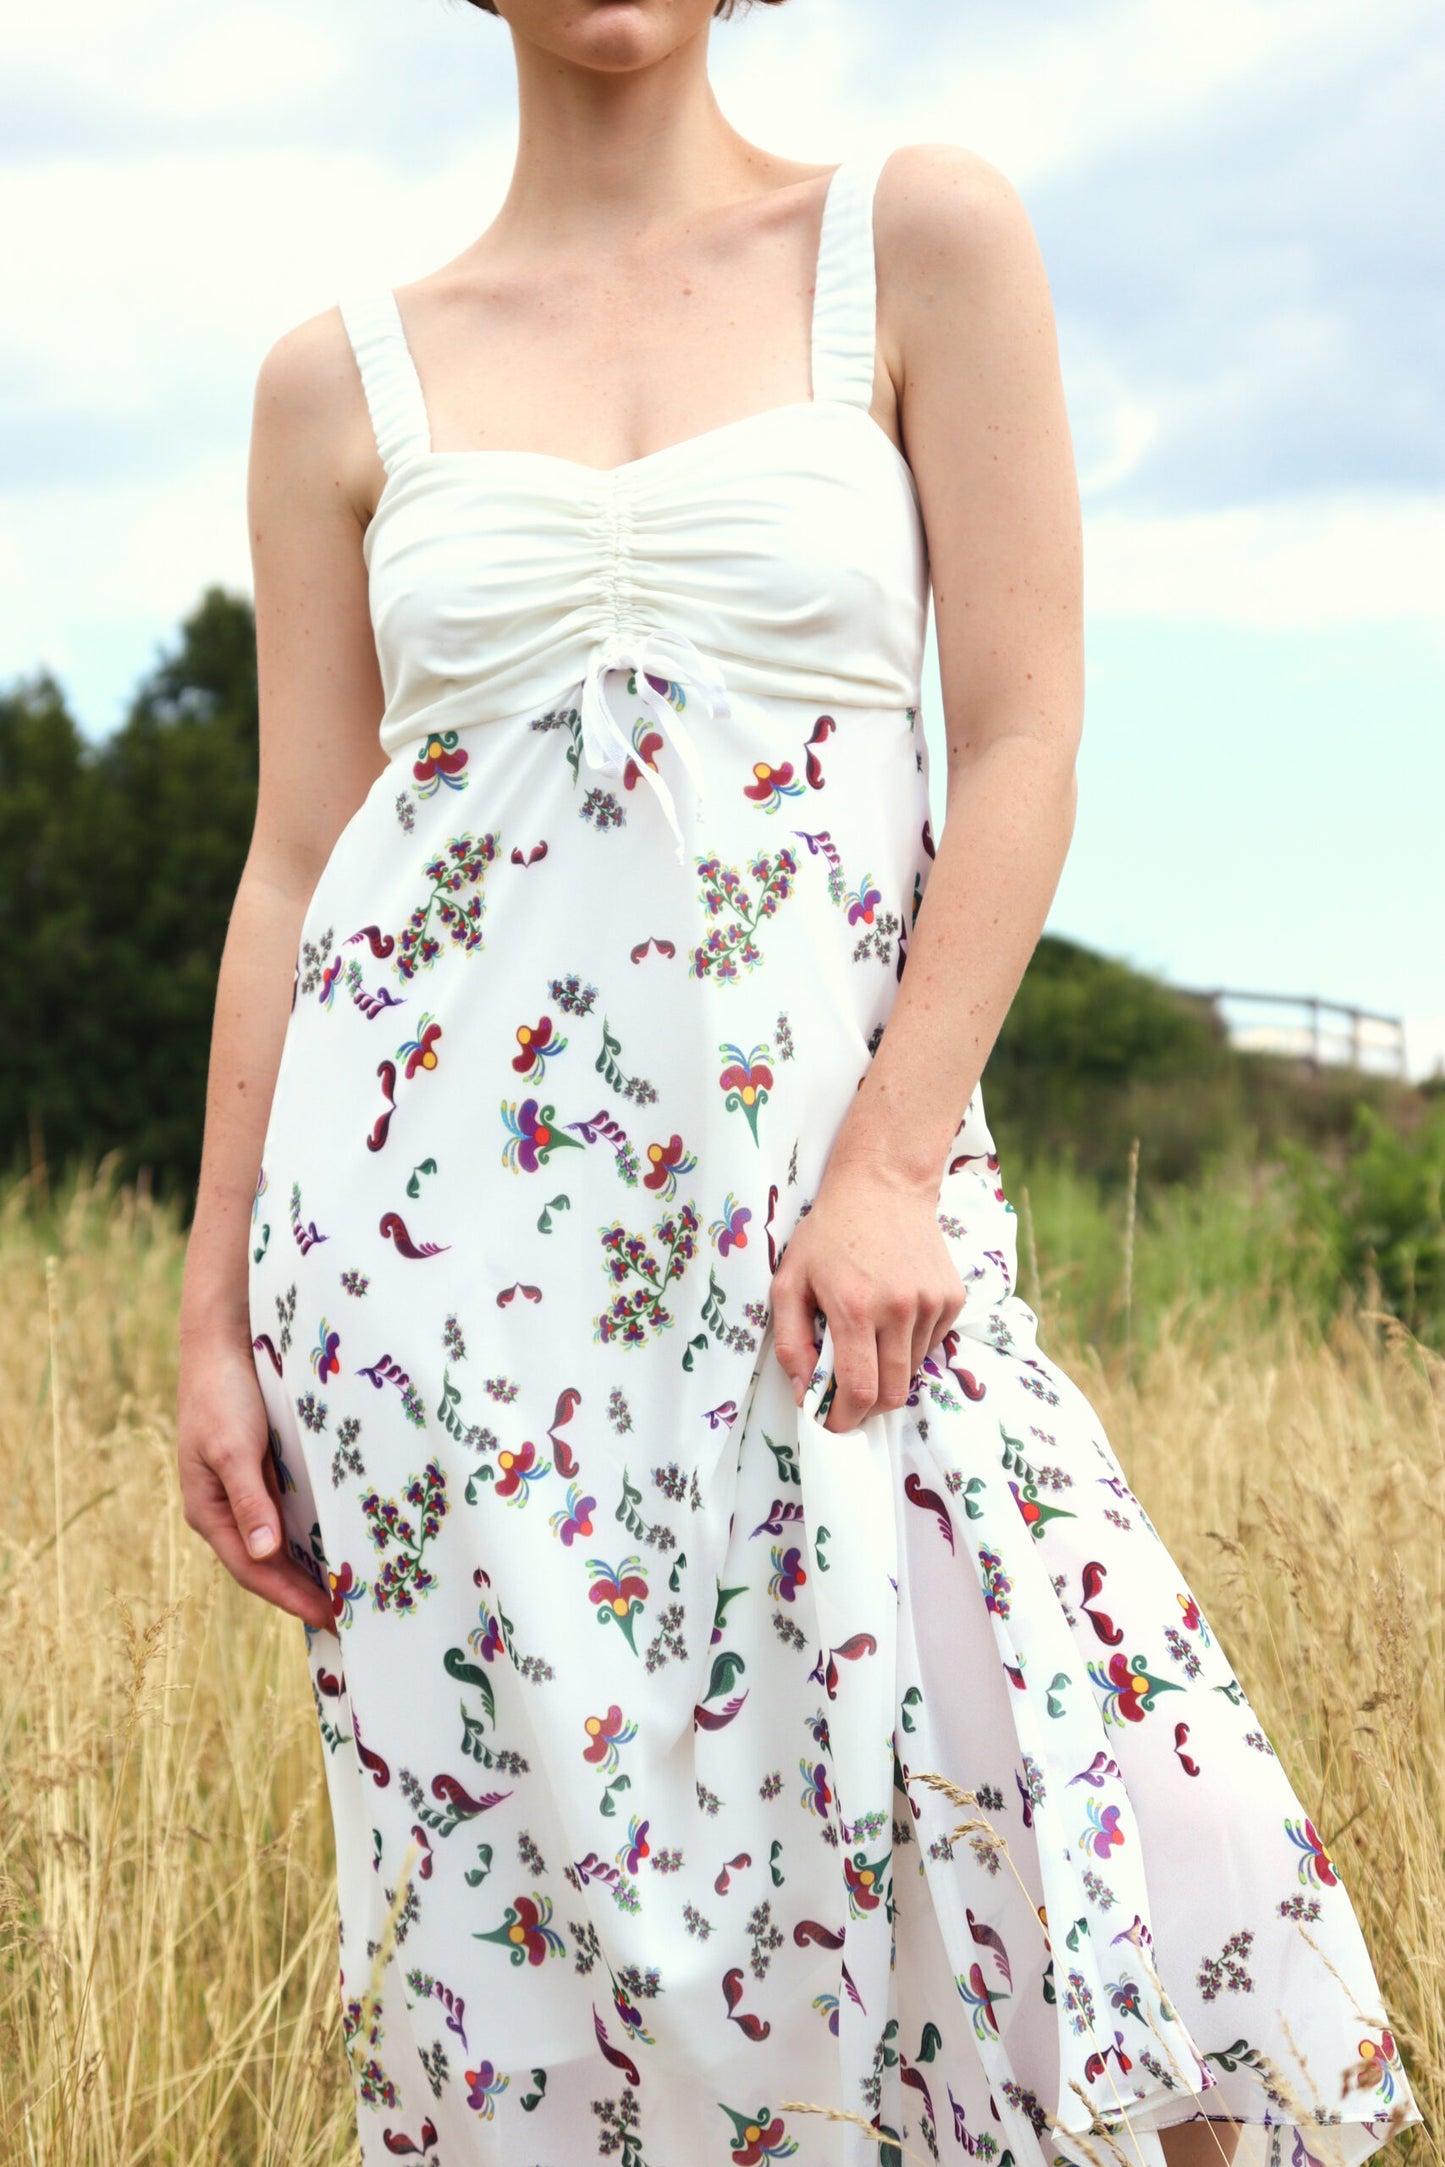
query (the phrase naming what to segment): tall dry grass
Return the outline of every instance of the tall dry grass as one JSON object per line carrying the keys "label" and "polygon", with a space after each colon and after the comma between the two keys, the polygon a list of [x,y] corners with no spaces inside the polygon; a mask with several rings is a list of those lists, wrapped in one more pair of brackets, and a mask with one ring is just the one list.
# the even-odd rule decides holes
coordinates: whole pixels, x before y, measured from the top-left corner
{"label": "tall dry grass", "polygon": [[[36,1176],[0,1197],[0,2152],[5,2167],[324,2167],[357,2159],[334,1997],[335,1947],[326,1801],[299,1627],[239,1593],[183,1525],[173,1475],[174,1324],[183,1244],[173,1214],[114,1184],[106,1166],[51,1200]],[[1138,1308],[1151,1231],[1132,1194],[1118,1252],[1123,1329],[1102,1353],[1073,1329],[1084,1310],[1051,1267],[1049,1226],[1025,1212],[1020,1249],[1044,1344],[1092,1397],[1152,1518],[1222,1631],[1272,1742],[1317,1818],[1358,1909],[1427,2125],[1399,2137],[1381,2160],[1425,2162],[1445,2104],[1445,1882],[1441,1806],[1445,1361],[1359,1307],[1325,1329],[1240,1293],[1175,1293],[1141,1342]]]}

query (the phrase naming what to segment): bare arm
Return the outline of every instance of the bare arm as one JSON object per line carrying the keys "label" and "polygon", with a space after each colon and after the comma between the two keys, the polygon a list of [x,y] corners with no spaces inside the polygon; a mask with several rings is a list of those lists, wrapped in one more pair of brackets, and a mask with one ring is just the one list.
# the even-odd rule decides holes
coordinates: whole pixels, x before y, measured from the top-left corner
{"label": "bare arm", "polygon": [[296,949],[305,908],[335,840],[385,763],[376,738],[383,702],[369,615],[360,508],[381,479],[359,381],[339,315],[334,309],[286,333],[264,357],[256,387],[248,483],[260,698],[260,779],[253,835],[231,915],[217,986],[200,1180],[184,1272],[180,1319],[179,1460],[186,1515],[242,1584],[314,1624],[330,1624],[330,1608],[299,1568],[281,1553],[279,1514],[248,1318],[248,1242],[263,1141],[290,1007]]}
{"label": "bare arm", "polygon": [[946,1263],[935,1211],[946,1155],[1043,928],[1072,836],[1084,694],[1081,513],[1048,284],[1031,225],[1012,185],[987,161],[956,145],[900,146],[880,187],[877,226],[880,282],[887,281],[905,445],[918,485],[928,539],[948,751],[946,814],[897,995],[876,1055],[835,1140],[818,1196],[784,1257],[773,1289],[777,1352],[791,1376],[811,1369],[813,1302],[832,1323],[839,1384],[827,1426],[838,1430],[906,1399],[913,1373],[962,1305],[963,1287]]}

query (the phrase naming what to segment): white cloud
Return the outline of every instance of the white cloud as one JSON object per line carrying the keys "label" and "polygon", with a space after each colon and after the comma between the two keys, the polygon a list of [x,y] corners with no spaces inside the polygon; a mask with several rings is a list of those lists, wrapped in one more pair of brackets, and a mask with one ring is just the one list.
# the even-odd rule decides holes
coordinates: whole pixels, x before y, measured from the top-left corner
{"label": "white cloud", "polygon": [[1445,502],[1435,495],[1412,500],[1361,494],[1171,516],[1146,517],[1098,511],[1086,520],[1085,602],[1089,611],[1187,621],[1225,621],[1275,630],[1337,627],[1343,623],[1417,619],[1436,624],[1445,654],[1445,607],[1440,570],[1445,561]]}

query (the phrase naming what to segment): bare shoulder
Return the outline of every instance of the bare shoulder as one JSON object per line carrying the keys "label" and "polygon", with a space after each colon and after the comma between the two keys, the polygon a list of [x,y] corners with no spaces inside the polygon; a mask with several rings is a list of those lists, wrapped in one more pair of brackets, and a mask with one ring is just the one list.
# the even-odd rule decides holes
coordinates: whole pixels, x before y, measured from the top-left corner
{"label": "bare shoulder", "polygon": [[339,306],[334,304],[281,333],[263,354],[255,382],[252,436],[253,477],[257,485],[309,490],[318,485],[342,496],[353,513],[364,522],[375,494],[372,467],[378,467],[357,363]]}
{"label": "bare shoulder", "polygon": [[956,337],[983,336],[1000,303],[1020,311],[1052,334],[1052,310],[1045,271],[1033,227],[1017,188],[1002,170],[973,149],[951,142],[901,143],[889,153],[879,173],[875,204],[875,239],[878,270],[880,328],[896,383],[902,386],[929,354]]}
{"label": "bare shoulder", "polygon": [[971,148],[950,142],[902,143],[889,153],[879,173],[875,211],[875,228],[880,265],[903,275],[903,284],[985,268],[989,257],[1001,249],[1031,249],[1036,245],[1028,215],[1017,189],[1000,168]]}

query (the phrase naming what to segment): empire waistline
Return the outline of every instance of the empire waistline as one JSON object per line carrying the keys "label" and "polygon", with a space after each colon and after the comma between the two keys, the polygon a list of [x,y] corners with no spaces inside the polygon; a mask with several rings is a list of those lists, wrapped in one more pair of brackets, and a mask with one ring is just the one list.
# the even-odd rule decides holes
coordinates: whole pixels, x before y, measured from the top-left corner
{"label": "empire waistline", "polygon": [[[491,708],[478,698],[480,688],[469,685],[406,714],[384,713],[379,729],[379,744],[390,760],[414,756],[428,738],[445,733],[492,729],[521,729],[544,717],[572,709],[580,711],[586,674],[580,674],[551,694],[535,698],[520,708]],[[761,693],[744,690],[730,676],[729,695],[734,721],[764,720],[772,710],[781,708],[818,716],[838,709],[896,717],[923,705],[920,683],[887,697],[881,688],[868,688],[878,696],[863,696],[855,691],[841,696],[821,681],[800,692],[769,688]]]}

